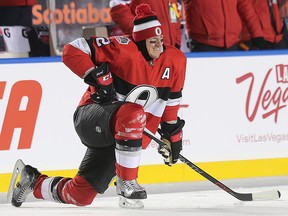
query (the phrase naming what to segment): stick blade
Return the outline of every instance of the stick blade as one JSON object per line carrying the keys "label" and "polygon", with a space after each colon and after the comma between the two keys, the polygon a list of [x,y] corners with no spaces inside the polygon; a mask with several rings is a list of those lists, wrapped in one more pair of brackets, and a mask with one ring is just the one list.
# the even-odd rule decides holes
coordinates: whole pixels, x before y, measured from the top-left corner
{"label": "stick blade", "polygon": [[10,183],[7,194],[7,202],[10,203],[12,199],[12,194],[15,187],[15,185],[17,178],[23,169],[25,165],[21,159],[18,159],[15,164],[13,172],[11,178]]}
{"label": "stick blade", "polygon": [[279,199],[281,197],[281,193],[277,190],[269,190],[271,191],[267,191],[252,193],[252,200],[255,201],[259,201],[274,200]]}

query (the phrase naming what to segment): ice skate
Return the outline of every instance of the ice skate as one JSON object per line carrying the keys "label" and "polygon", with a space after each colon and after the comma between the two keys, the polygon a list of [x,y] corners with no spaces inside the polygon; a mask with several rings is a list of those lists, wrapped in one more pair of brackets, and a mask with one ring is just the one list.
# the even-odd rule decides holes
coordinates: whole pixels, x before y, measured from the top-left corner
{"label": "ice skate", "polygon": [[[14,187],[12,191],[12,195],[11,204],[16,207],[20,207],[27,197],[34,189],[35,184],[37,179],[40,174],[37,169],[32,167],[29,165],[24,165],[23,163],[24,166],[21,171],[19,183],[18,181],[15,187]],[[13,179],[10,181],[15,183],[15,180]],[[16,175],[16,179],[17,177],[19,175]]]}
{"label": "ice skate", "polygon": [[123,180],[117,176],[116,181],[116,191],[119,196],[119,206],[125,208],[143,208],[144,206],[142,201],[140,200],[147,198],[147,194],[145,188],[142,187],[137,183],[136,179],[132,180]]}

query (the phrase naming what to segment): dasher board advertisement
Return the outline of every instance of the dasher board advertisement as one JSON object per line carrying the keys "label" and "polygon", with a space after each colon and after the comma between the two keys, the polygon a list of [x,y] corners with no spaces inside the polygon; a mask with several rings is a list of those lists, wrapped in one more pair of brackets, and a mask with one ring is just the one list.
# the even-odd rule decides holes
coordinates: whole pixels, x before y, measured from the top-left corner
{"label": "dasher board advertisement", "polygon": [[[222,178],[281,175],[287,175],[288,155],[288,109],[287,105],[288,95],[288,87],[287,53],[267,52],[263,55],[257,55],[253,52],[249,55],[248,54],[224,56],[220,54],[198,56],[188,53],[186,76],[179,116],[186,121],[183,134],[183,149],[181,154],[193,162],[208,166]],[[84,82],[67,68],[61,61],[60,58],[39,58],[0,60],[0,170],[0,174],[11,173],[16,159],[22,159],[25,163],[34,165],[40,170],[63,171],[72,170],[76,172],[87,148],[81,142],[74,129],[73,122],[73,114],[87,86]],[[142,151],[140,171],[143,181],[147,183],[196,180],[195,173],[179,162],[171,168],[164,165],[162,157],[157,153],[157,143],[151,142],[147,149]],[[153,175],[160,172],[164,175]]]}

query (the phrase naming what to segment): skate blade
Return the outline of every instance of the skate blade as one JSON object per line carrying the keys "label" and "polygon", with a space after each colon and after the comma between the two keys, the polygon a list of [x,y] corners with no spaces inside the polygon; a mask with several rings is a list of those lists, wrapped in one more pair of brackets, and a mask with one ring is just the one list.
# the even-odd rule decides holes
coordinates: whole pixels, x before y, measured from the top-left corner
{"label": "skate blade", "polygon": [[17,178],[23,169],[25,165],[21,159],[18,159],[15,164],[13,172],[11,178],[9,188],[7,194],[7,202],[10,203],[11,203],[13,191],[15,187],[15,185]]}
{"label": "skate blade", "polygon": [[120,196],[119,197],[119,205],[121,208],[136,209],[140,209],[144,207],[144,206],[143,202],[139,199],[128,199],[124,197]]}

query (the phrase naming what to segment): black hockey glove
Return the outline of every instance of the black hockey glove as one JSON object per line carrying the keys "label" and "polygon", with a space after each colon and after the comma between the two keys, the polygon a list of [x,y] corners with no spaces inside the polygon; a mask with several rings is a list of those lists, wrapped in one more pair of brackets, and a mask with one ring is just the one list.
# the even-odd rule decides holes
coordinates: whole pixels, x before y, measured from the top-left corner
{"label": "black hockey glove", "polygon": [[158,131],[161,136],[162,141],[167,145],[162,147],[160,145],[158,148],[158,153],[160,153],[164,158],[164,163],[169,166],[173,165],[174,164],[178,161],[180,152],[181,152],[182,148],[182,129],[185,125],[185,121],[178,118],[176,124],[170,124],[165,122],[161,123],[161,128],[158,129]]}
{"label": "black hockey glove", "polygon": [[108,63],[104,63],[97,67],[84,77],[84,82],[90,85],[95,87],[96,91],[90,95],[90,98],[97,103],[109,103],[113,101],[115,97],[115,91],[113,83],[113,79],[111,73],[109,72],[109,68]]}

